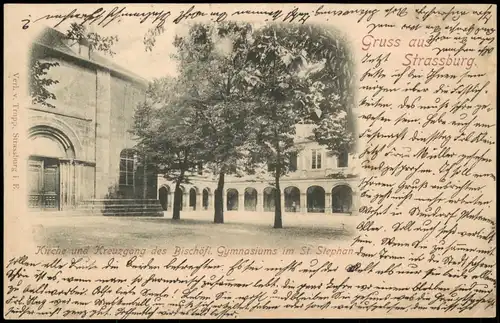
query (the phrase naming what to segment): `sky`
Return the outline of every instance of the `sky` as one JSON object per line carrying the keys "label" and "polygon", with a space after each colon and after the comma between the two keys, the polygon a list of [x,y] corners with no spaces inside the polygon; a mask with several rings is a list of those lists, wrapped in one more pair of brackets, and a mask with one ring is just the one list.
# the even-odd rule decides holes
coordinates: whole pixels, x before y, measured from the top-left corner
{"label": "sky", "polygon": [[155,46],[151,52],[147,52],[143,43],[144,35],[146,35],[147,29],[132,32],[123,35],[118,34],[119,40],[115,48],[116,55],[113,58],[116,63],[123,67],[148,80],[165,76],[176,76],[176,62],[171,57],[175,50],[172,44],[174,39],[175,33],[170,30],[166,30],[165,33],[157,37]]}
{"label": "sky", "polygon": [[[185,24],[166,24],[165,32],[156,38],[156,43],[151,52],[146,52],[143,40],[148,30],[153,25],[149,24],[142,25],[135,22],[131,25],[130,23],[125,24],[119,23],[109,25],[106,28],[96,27],[92,25],[88,26],[89,30],[96,32],[102,36],[118,36],[118,42],[114,45],[113,50],[116,54],[111,58],[115,63],[147,80],[151,80],[166,76],[176,76],[177,72],[177,62],[170,57],[176,52],[173,43],[175,35],[184,35],[188,30],[189,26]],[[70,26],[67,24],[62,24],[56,28],[65,34]],[[254,23],[254,28],[258,28],[265,24],[262,23]]]}

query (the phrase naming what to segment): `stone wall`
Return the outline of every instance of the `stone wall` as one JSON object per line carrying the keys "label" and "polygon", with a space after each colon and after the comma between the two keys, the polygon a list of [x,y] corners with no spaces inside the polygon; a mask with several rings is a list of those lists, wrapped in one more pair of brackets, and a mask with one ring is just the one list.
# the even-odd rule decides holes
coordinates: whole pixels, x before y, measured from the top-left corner
{"label": "stone wall", "polygon": [[82,59],[42,47],[34,47],[32,60],[56,62],[60,65],[48,69],[46,77],[59,82],[48,88],[57,98],[46,101],[56,107],[52,108],[38,104],[29,106],[28,113],[30,129],[44,128],[46,134],[59,134],[74,147],[74,156],[66,160],[61,160],[61,191],[61,199],[66,208],[91,199],[107,199],[111,198],[134,199],[156,199],[157,178],[150,169],[137,168],[137,184],[129,190],[119,187],[120,154],[123,149],[133,148],[135,143],[129,131],[133,124],[134,113],[138,103],[144,100],[146,86],[143,82],[126,76],[113,70],[91,62],[87,59]]}
{"label": "stone wall", "polygon": [[[144,169],[138,168],[136,174],[136,182],[133,187],[119,186],[120,166],[120,155],[123,150],[133,148],[135,144],[133,136],[130,132],[133,126],[135,109],[139,103],[144,101],[145,97],[145,88],[137,84],[131,83],[119,78],[113,77],[110,82],[111,92],[110,129],[113,135],[110,138],[110,143],[109,154],[110,158],[109,167],[109,173],[110,183],[114,194],[123,198],[143,198],[148,195],[143,191],[149,184],[144,185]],[[156,179],[153,179],[153,186],[156,187]],[[146,175],[149,174],[146,168]]]}

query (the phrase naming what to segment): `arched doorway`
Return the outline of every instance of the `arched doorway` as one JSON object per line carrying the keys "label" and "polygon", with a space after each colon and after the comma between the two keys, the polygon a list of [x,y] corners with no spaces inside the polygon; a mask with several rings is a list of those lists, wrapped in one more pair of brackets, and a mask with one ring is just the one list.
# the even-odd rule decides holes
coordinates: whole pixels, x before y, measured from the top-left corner
{"label": "arched doorway", "polygon": [[253,188],[246,188],[245,190],[244,203],[245,204],[244,209],[247,211],[256,211],[257,203],[257,190]]}
{"label": "arched doorway", "polygon": [[308,212],[313,213],[321,213],[325,212],[325,191],[322,187],[318,186],[312,186],[308,188],[307,193],[307,204]]}
{"label": "arched doorway", "polygon": [[300,190],[296,187],[291,186],[286,188],[285,188],[284,192],[285,202],[285,211],[288,212],[299,212],[300,210]]}
{"label": "arched doorway", "polygon": [[275,210],[275,199],[276,189],[272,187],[268,187],[266,188],[265,188],[263,193],[264,205],[264,211],[267,212],[271,212]]}
{"label": "arched doorway", "polygon": [[202,203],[203,209],[207,210],[209,206],[209,202],[210,190],[207,188],[205,188],[202,193]]}
{"label": "arched doorway", "polygon": [[159,190],[159,199],[162,207],[165,212],[168,208],[168,201],[170,192],[170,188],[167,186],[162,186]]}
{"label": "arched doorway", "polygon": [[196,210],[197,194],[197,189],[195,188],[191,188],[189,192],[189,207],[193,209],[191,210]]}
{"label": "arched doorway", "polygon": [[332,188],[332,213],[350,213],[352,209],[352,189],[347,185],[340,185]]}
{"label": "arched doorway", "polygon": [[227,210],[229,211],[238,210],[238,202],[239,194],[237,190],[235,189],[228,189],[227,194]]}
{"label": "arched doorway", "polygon": [[77,184],[71,175],[75,173],[75,163],[70,161],[76,159],[74,147],[67,136],[57,129],[46,126],[37,126],[30,129],[29,134],[30,142],[27,146],[31,149],[28,161],[28,205],[30,208],[43,210],[57,210],[75,206],[77,197],[76,190]]}

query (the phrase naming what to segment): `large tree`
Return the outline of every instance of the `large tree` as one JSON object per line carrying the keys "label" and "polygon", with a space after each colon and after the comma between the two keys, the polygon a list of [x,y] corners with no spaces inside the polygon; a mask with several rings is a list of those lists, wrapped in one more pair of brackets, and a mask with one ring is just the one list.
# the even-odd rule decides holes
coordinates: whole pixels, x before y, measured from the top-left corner
{"label": "large tree", "polygon": [[190,182],[190,174],[196,169],[203,157],[204,148],[202,138],[202,128],[197,126],[201,123],[197,116],[197,109],[196,100],[192,100],[192,94],[183,82],[175,79],[163,78],[151,83],[147,93],[147,100],[138,106],[135,113],[133,132],[137,139],[136,148],[147,156],[148,163],[154,165],[156,172],[163,175],[167,180],[175,182],[173,214],[172,218],[176,220],[180,219],[180,214],[182,197],[181,184]]}
{"label": "large tree", "polygon": [[183,37],[176,37],[174,42],[177,52],[174,57],[179,63],[179,77],[190,89],[196,102],[198,126],[202,131],[202,135],[199,139],[205,148],[204,157],[204,164],[218,179],[215,194],[214,223],[224,223],[224,188],[225,176],[229,174],[236,175],[243,172],[250,164],[242,162],[246,156],[248,142],[252,137],[253,129],[251,115],[254,104],[247,96],[242,81],[242,73],[247,63],[247,55],[252,42],[252,29],[249,23],[224,22],[219,24],[195,24],[191,26],[187,35]]}
{"label": "large tree", "polygon": [[[339,149],[338,145],[343,145],[351,141],[343,123],[345,113],[339,92],[343,86],[332,86],[340,76],[335,64],[345,64],[346,57],[339,57],[340,41],[321,28],[304,25],[282,25],[275,24],[265,26],[255,34],[255,41],[249,56],[249,64],[245,72],[252,95],[258,104],[254,114],[258,124],[258,139],[252,153],[253,158],[262,159],[270,164],[274,179],[275,195],[275,209],[274,228],[283,228],[282,217],[280,179],[288,172],[290,156],[296,152],[294,140],[296,124],[301,122],[317,124],[315,132],[317,141],[321,141],[329,126],[337,121],[341,122],[334,132],[328,132],[329,137],[324,139],[332,150]],[[344,65],[344,70],[349,67]]]}
{"label": "large tree", "polygon": [[312,114],[312,119],[314,126],[312,139],[325,146],[332,155],[338,155],[352,151],[355,145],[355,121],[352,112],[355,102],[355,92],[354,61],[347,40],[334,29],[305,26],[300,28],[306,39],[303,45],[306,51],[311,55],[313,60],[324,59],[325,63],[324,68],[311,75],[311,81],[315,84],[320,84],[319,90],[321,99],[312,104],[318,109],[316,113]]}

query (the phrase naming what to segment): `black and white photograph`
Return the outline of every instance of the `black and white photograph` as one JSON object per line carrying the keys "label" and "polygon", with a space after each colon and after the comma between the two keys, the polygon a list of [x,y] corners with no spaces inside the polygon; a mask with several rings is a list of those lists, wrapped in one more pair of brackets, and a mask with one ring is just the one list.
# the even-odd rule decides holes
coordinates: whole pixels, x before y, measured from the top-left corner
{"label": "black and white photograph", "polygon": [[381,4],[291,3],[119,4],[6,4],[4,43],[4,156],[5,224],[4,237],[4,318],[107,319],[368,318],[474,317],[496,316],[496,12],[494,4]]}
{"label": "black and white photograph", "polygon": [[[270,244],[341,240],[352,236],[358,207],[358,176],[354,154],[356,148],[353,106],[355,98],[354,61],[346,34],[329,26],[310,24],[253,23],[241,21],[180,24],[174,30],[158,27],[147,32],[132,45],[118,35],[102,35],[91,26],[72,23],[63,28],[48,27],[40,32],[30,49],[30,81],[28,187],[28,205],[30,212],[40,214],[37,234],[42,241],[63,245],[96,243],[155,244],[165,239],[177,243],[197,243]],[[118,59],[122,48],[126,48],[125,58]]]}

